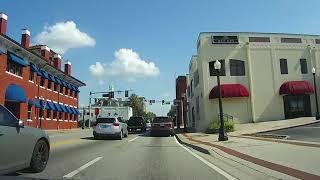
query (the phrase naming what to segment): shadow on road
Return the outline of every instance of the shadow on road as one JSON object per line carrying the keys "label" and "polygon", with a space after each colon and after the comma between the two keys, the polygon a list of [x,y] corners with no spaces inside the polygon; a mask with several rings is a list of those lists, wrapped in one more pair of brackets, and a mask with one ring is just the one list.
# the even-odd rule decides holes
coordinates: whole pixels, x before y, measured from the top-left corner
{"label": "shadow on road", "polygon": [[118,140],[117,137],[102,137],[98,139],[94,139],[94,137],[84,137],[79,139],[90,140],[98,141],[101,140]]}

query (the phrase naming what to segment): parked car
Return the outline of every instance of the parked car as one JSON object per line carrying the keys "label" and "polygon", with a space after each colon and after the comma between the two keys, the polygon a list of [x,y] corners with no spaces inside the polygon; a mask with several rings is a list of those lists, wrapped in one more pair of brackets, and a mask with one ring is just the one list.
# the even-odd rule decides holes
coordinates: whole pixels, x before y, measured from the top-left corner
{"label": "parked car", "polygon": [[149,130],[151,129],[151,123],[148,119],[146,122],[146,129]]}
{"label": "parked car", "polygon": [[173,136],[174,134],[174,127],[173,120],[169,117],[155,117],[151,125],[151,135],[162,135]]}
{"label": "parked car", "polygon": [[121,140],[124,138],[122,137],[128,137],[128,132],[127,125],[121,118],[113,117],[98,117],[96,121],[96,125],[94,126],[93,133],[94,139],[99,139],[105,137],[116,137]]}
{"label": "parked car", "polygon": [[0,105],[0,174],[4,174],[14,172],[22,169],[29,168],[33,172],[37,173],[43,171],[46,167],[49,158],[50,148],[49,137],[43,130],[27,126],[24,126],[24,122],[18,119],[7,109],[4,106]]}
{"label": "parked car", "polygon": [[128,130],[131,131],[135,132],[138,131],[145,132],[146,130],[146,122],[143,117],[139,116],[132,116],[128,121]]}

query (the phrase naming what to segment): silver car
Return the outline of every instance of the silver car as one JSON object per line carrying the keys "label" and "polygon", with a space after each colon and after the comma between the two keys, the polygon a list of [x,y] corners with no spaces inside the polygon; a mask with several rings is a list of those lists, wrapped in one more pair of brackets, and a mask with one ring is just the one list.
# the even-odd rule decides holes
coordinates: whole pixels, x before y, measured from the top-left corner
{"label": "silver car", "polygon": [[97,118],[95,126],[93,132],[94,139],[99,139],[103,137],[111,136],[116,137],[121,140],[124,137],[128,137],[128,134],[127,125],[121,118],[113,117],[101,117]]}
{"label": "silver car", "polygon": [[49,157],[50,145],[48,136],[43,130],[26,126],[25,127],[23,121],[18,119],[7,109],[4,106],[0,105],[0,174],[4,174],[14,172],[29,167],[31,171],[36,172],[40,172],[44,170],[47,164]]}

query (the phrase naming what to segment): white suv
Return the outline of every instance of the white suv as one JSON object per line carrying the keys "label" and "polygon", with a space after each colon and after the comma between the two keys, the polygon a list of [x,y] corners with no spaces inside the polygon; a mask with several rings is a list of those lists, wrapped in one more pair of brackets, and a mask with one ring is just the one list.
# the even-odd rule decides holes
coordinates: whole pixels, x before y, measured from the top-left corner
{"label": "white suv", "polygon": [[99,117],[98,119],[97,117],[95,128],[94,126],[93,133],[94,139],[99,139],[103,137],[106,137],[111,136],[116,137],[121,140],[124,137],[128,137],[127,123],[123,122],[121,118],[113,117]]}

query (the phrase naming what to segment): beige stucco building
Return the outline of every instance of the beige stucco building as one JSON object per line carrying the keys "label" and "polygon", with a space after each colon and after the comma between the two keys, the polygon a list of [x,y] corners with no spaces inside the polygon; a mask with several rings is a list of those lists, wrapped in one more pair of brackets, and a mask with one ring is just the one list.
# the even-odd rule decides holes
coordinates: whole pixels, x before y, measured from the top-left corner
{"label": "beige stucco building", "polygon": [[221,82],[224,86],[222,89],[224,113],[233,116],[238,123],[256,122],[285,119],[306,116],[315,116],[316,110],[312,68],[315,67],[316,71],[316,80],[319,81],[320,61],[320,36],[316,35],[290,34],[274,33],[216,32],[204,32],[199,35],[197,46],[197,54],[192,56],[189,67],[188,86],[188,113],[189,125],[195,127],[199,130],[205,130],[210,120],[218,119],[218,99],[216,98],[217,82],[216,72],[213,66],[214,61],[218,60],[222,63],[221,78]]}

